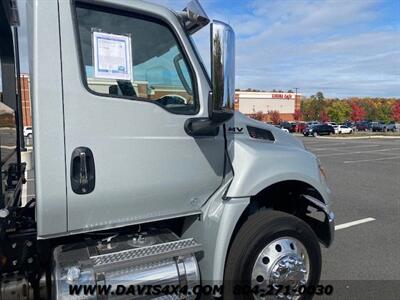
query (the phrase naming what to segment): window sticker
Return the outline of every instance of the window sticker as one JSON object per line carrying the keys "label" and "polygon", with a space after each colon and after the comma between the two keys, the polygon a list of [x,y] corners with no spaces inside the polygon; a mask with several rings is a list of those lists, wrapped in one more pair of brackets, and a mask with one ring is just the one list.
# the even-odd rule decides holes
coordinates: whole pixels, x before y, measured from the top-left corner
{"label": "window sticker", "polygon": [[131,40],[130,36],[119,35],[100,32],[93,31],[92,37],[93,39],[93,49],[94,71],[94,76],[97,78],[101,78],[133,81],[132,70],[132,61]]}

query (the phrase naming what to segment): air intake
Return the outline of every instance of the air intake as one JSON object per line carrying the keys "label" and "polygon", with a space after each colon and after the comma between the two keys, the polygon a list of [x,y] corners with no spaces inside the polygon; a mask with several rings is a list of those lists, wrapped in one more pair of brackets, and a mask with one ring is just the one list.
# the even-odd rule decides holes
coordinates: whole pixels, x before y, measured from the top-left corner
{"label": "air intake", "polygon": [[250,126],[247,126],[247,131],[248,129],[249,134],[252,138],[265,140],[270,141],[275,141],[274,135],[273,135],[271,131],[264,129],[259,128]]}

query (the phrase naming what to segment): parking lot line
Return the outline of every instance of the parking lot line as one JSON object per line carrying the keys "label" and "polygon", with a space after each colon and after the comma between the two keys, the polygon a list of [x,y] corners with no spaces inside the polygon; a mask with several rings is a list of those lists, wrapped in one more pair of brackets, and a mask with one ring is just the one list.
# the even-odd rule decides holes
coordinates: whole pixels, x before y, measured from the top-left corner
{"label": "parking lot line", "polygon": [[356,163],[369,162],[378,161],[387,160],[400,159],[400,156],[396,156],[392,157],[387,157],[372,159],[357,160],[349,161],[344,161],[343,163],[347,164]]}
{"label": "parking lot line", "polygon": [[332,150],[337,151],[349,149],[360,148],[367,148],[374,147],[378,147],[381,145],[377,145],[375,144],[373,145],[365,145],[349,146],[350,147],[344,146],[342,147],[338,149],[339,148],[334,148],[330,147],[326,148],[314,148],[313,151],[330,151]]}
{"label": "parking lot line", "polygon": [[337,153],[333,153],[317,155],[320,157],[338,156],[344,155],[357,154],[364,154],[377,153],[391,151],[395,150],[399,150],[400,152],[400,147],[395,147],[397,148],[391,148],[374,150],[364,151],[343,152]]}
{"label": "parking lot line", "polygon": [[343,229],[357,225],[373,221],[377,220],[374,218],[369,217],[367,218],[366,218],[350,222],[338,225],[335,226],[335,230],[339,230]]}

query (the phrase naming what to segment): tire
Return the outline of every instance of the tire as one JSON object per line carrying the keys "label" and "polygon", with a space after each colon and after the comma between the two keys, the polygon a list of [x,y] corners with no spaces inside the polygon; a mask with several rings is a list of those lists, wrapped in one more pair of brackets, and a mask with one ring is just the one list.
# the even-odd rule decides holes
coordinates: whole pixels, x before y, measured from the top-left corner
{"label": "tire", "polygon": [[[237,234],[230,248],[226,263],[224,281],[224,299],[259,299],[250,294],[238,294],[238,288],[251,286],[252,278],[258,280],[261,275],[257,276],[260,264],[260,258],[266,269],[270,267],[279,265],[279,260],[270,261],[260,254],[266,249],[273,249],[270,251],[278,251],[273,255],[279,255],[280,251],[277,247],[279,241],[298,241],[295,242],[296,248],[291,244],[289,246],[298,249],[297,245],[303,245],[303,250],[308,254],[308,266],[307,274],[306,286],[315,286],[318,284],[321,272],[321,255],[320,248],[317,237],[309,225],[302,220],[289,214],[277,211],[268,210],[258,212],[248,218]],[[282,257],[287,257],[287,246],[281,246]],[[267,286],[272,282],[264,279],[261,284],[264,289],[268,289]],[[311,297],[304,296],[298,299],[311,299]],[[274,249],[269,245],[275,245]],[[286,242],[281,245],[288,245]],[[275,276],[274,272],[270,274],[274,274],[270,276]]]}

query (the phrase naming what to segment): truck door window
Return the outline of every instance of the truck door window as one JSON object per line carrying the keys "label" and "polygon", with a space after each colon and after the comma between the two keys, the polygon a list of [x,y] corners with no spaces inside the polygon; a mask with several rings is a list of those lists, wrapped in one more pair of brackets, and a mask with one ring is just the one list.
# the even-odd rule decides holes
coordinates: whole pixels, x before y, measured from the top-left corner
{"label": "truck door window", "polygon": [[[99,8],[77,3],[76,12],[80,45],[81,57],[83,64],[84,83],[91,92],[112,97],[125,98],[142,101],[149,101],[161,106],[171,112],[179,114],[194,114],[198,111],[198,107],[195,90],[193,86],[193,74],[183,51],[171,29],[162,21],[136,14],[111,10],[104,11]],[[98,60],[98,45],[94,44],[93,34],[103,33],[112,37],[128,37],[130,42],[128,49],[127,61],[131,61],[131,71],[129,79],[110,76],[106,78],[94,70],[95,66],[94,57]]]}

